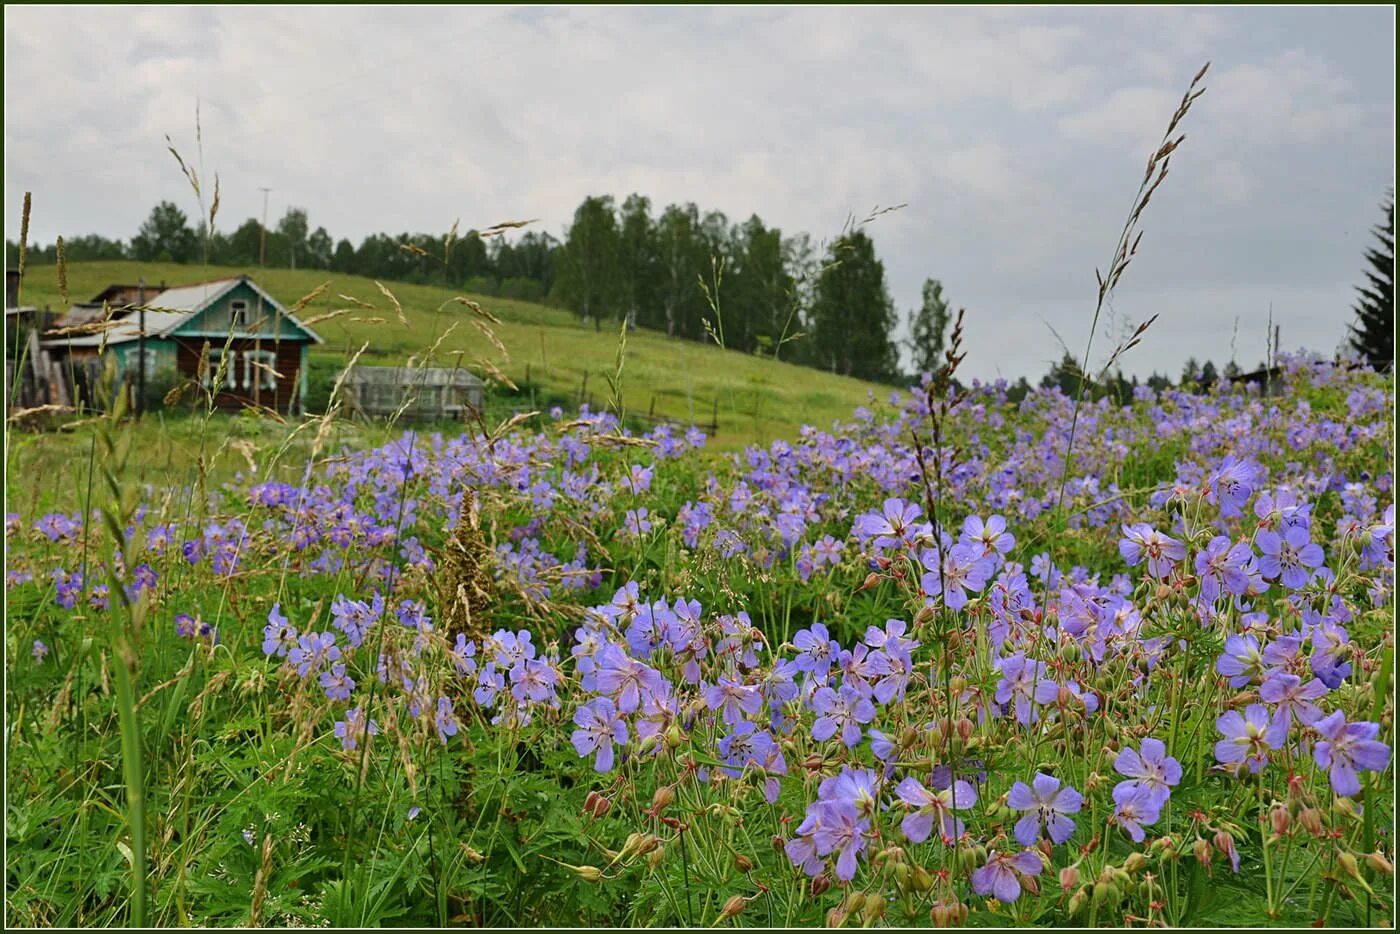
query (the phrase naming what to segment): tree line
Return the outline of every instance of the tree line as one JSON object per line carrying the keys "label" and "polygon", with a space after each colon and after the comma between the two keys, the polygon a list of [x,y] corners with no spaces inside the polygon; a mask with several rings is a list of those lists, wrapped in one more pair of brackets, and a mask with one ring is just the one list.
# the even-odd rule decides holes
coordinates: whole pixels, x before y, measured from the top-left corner
{"label": "tree line", "polygon": [[[470,230],[461,236],[412,233],[367,235],[358,246],[347,239],[334,240],[324,227],[311,228],[306,210],[292,206],[272,228],[251,217],[229,233],[194,225],[174,203],[160,202],[128,243],[90,234],[64,241],[66,261],[117,260],[316,269],[388,280],[440,285],[473,292],[554,304],[568,309],[599,330],[621,324],[651,328],[678,339],[711,340],[730,348],[877,382],[906,384],[941,365],[952,310],[940,280],[925,280],[920,307],[906,314],[903,342],[897,336],[900,319],[887,288],[884,267],[863,224],[850,226],[830,242],[817,243],[806,233],[787,234],[754,215],[736,224],[720,211],[702,211],[693,203],[671,204],[657,211],[646,196],[633,193],[619,205],[612,196],[589,196],[578,206],[562,240],[535,230],[513,238]],[[1367,284],[1361,288],[1348,344],[1377,369],[1387,369],[1393,360],[1393,191],[1385,202],[1386,223],[1374,229],[1379,245],[1367,251]],[[1178,385],[1198,385],[1239,374],[1239,367],[1191,360]],[[1080,374],[1068,353],[1053,365],[1039,384],[1077,388]],[[1093,381],[1092,392],[1130,393],[1136,382],[1118,374],[1113,385]],[[56,262],[56,245],[30,247],[32,262]],[[1168,377],[1154,373],[1145,384],[1159,389],[1174,385]],[[1014,396],[1031,390],[1024,376],[1012,387]],[[913,371],[901,367],[901,342]]]}

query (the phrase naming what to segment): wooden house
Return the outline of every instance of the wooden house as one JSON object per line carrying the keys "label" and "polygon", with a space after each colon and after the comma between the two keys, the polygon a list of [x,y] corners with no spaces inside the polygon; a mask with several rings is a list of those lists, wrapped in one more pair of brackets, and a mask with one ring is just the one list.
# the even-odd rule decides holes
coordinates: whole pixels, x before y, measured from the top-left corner
{"label": "wooden house", "polygon": [[[52,336],[43,342],[44,349],[66,361],[71,369],[91,369],[91,360],[101,354],[110,360],[111,371],[120,384],[134,385],[142,379],[137,367],[144,364],[146,384],[167,387],[182,379],[197,379],[203,387],[216,389],[215,406],[234,410],[253,405],[286,412],[305,397],[309,347],[323,340],[247,276],[238,277],[153,291],[144,304],[115,308],[107,327],[96,332]],[[122,286],[104,291],[103,300],[111,307],[112,298],[129,298],[128,287]]]}

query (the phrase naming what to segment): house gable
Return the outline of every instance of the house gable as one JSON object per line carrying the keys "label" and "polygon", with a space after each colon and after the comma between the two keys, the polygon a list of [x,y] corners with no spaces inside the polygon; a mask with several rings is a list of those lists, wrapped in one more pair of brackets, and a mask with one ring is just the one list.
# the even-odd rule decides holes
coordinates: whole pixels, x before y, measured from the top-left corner
{"label": "house gable", "polygon": [[[227,338],[231,331],[234,337],[256,337],[262,339],[320,343],[320,337],[301,323],[269,295],[246,277],[226,283],[210,283],[208,298],[177,327],[168,332],[171,336],[209,339]],[[235,321],[235,314],[242,320]]]}

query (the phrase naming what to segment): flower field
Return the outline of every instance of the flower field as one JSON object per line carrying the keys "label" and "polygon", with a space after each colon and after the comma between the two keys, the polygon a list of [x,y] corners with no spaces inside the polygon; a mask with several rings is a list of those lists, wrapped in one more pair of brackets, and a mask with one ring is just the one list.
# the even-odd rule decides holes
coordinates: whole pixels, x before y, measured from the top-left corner
{"label": "flower field", "polygon": [[405,434],[377,449],[324,452],[286,481],[250,471],[231,483],[135,487],[122,472],[140,454],[118,428],[95,430],[92,476],[63,503],[26,501],[13,481],[6,520],[7,906],[10,925],[839,926],[1390,926],[1393,922],[1394,395],[1390,380],[1298,356],[1270,395],[1235,386],[1082,404],[1046,389],[1013,407],[1000,386],[896,394],[834,427],[733,455],[714,454],[696,429],[625,433],[611,414],[552,412],[495,434]]}

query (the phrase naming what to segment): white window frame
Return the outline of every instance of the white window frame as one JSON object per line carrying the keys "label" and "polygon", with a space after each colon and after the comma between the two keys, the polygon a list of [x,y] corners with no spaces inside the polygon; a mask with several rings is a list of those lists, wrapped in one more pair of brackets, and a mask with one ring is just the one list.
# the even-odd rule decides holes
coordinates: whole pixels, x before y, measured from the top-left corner
{"label": "white window frame", "polygon": [[241,328],[246,329],[249,324],[249,306],[247,302],[243,300],[235,300],[230,303],[230,321],[232,326],[236,329]]}
{"label": "white window frame", "polygon": [[[225,387],[221,385],[216,386],[214,381],[224,357],[224,350],[211,348],[208,352],[205,372],[200,374],[200,383],[204,388],[216,391],[222,391]],[[236,379],[236,368],[231,361],[224,375],[229,388],[237,388]]]}
{"label": "white window frame", "polygon": [[159,353],[157,349],[152,347],[147,347],[143,349],[138,346],[134,346],[126,349],[124,353],[124,363],[128,372],[134,372],[137,356],[144,354],[144,374],[147,381],[153,380],[157,376],[159,361]]}
{"label": "white window frame", "polygon": [[[244,362],[243,372],[244,380],[244,386],[249,389],[253,389],[257,380],[257,387],[262,391],[276,391],[277,383],[275,372],[276,355],[274,351],[256,350],[251,350],[243,352]],[[263,363],[266,368],[254,366],[255,361]]]}

